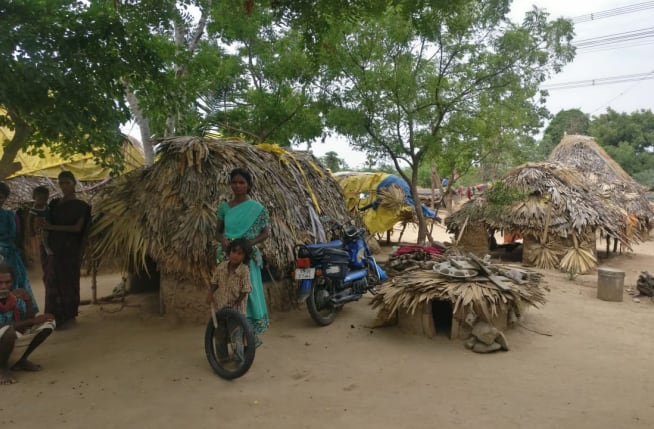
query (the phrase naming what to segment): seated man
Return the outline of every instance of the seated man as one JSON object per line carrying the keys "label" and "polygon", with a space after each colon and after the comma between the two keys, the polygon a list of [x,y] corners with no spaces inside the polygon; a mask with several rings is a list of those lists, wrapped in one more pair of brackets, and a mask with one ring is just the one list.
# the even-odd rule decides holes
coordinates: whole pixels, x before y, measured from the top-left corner
{"label": "seated man", "polygon": [[[10,266],[5,263],[0,263],[0,385],[16,383],[12,370],[37,371],[42,368],[28,360],[31,353],[51,334],[55,327],[54,318],[51,314],[38,315],[34,314],[33,298],[26,290],[22,289],[11,290],[13,282],[13,271]],[[22,312],[18,303],[22,300],[25,304],[26,312]]]}

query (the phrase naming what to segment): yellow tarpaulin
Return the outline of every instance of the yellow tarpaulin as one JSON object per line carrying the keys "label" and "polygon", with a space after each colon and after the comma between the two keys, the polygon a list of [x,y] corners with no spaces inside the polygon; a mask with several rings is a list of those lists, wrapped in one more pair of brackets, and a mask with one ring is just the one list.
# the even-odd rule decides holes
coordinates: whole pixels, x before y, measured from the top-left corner
{"label": "yellow tarpaulin", "polygon": [[[335,177],[344,192],[348,211],[356,210],[360,207],[366,206],[377,200],[377,186],[391,174],[385,173],[359,173],[353,174],[343,173],[345,174],[337,173]],[[375,209],[370,208],[363,212],[363,221],[370,233],[381,233],[386,231],[392,229],[395,224],[400,221],[400,211],[392,211],[380,206]],[[407,209],[412,210],[410,206],[407,205]],[[365,197],[361,198],[362,193]]]}
{"label": "yellow tarpaulin", "polygon": [[[94,161],[92,154],[77,154],[68,159],[53,153],[49,148],[43,147],[44,157],[28,154],[22,150],[18,152],[14,161],[21,163],[22,168],[8,178],[23,176],[36,176],[56,178],[62,170],[72,171],[78,181],[95,181],[102,180],[110,176],[110,170],[99,165]],[[129,172],[144,165],[144,156],[141,150],[135,144],[130,137],[126,137],[123,146],[123,152],[125,165],[123,173]],[[13,132],[4,127],[0,127],[0,141],[5,142],[13,138]],[[0,158],[4,150],[0,145]]]}

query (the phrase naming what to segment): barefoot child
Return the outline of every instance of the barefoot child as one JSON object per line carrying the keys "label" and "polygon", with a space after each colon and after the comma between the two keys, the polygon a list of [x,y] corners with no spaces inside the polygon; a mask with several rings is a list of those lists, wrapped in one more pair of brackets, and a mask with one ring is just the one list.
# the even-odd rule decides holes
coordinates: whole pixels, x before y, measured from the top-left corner
{"label": "barefoot child", "polygon": [[[227,248],[228,259],[218,264],[212,275],[209,292],[206,299],[207,303],[215,303],[218,309],[229,307],[237,310],[245,315],[248,295],[252,288],[248,263],[252,255],[252,247],[247,239],[239,238],[230,242]],[[243,360],[243,333],[240,326],[234,327],[228,326],[227,329],[235,348],[235,354],[238,359]],[[219,354],[226,359],[226,348],[220,345]],[[223,342],[217,337],[218,342]]]}
{"label": "barefoot child", "polygon": [[34,203],[32,207],[30,208],[29,213],[33,219],[32,224],[35,230],[40,236],[41,242],[47,255],[52,255],[53,253],[48,244],[48,231],[40,227],[40,221],[45,220],[43,221],[50,222],[48,205],[49,191],[47,187],[43,186],[38,186],[33,189],[33,197]]}

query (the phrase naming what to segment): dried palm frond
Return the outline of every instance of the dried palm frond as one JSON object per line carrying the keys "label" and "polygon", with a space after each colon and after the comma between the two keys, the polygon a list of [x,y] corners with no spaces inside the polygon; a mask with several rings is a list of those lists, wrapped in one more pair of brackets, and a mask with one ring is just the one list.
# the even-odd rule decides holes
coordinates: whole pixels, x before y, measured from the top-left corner
{"label": "dried palm frond", "polygon": [[[415,270],[409,275],[396,277],[381,285],[377,294],[370,303],[375,308],[381,308],[377,318],[390,320],[401,309],[411,314],[417,310],[422,303],[438,300],[447,301],[453,303],[453,314],[461,315],[471,309],[487,321],[515,306],[529,305],[538,307],[546,302],[544,293],[547,289],[540,285],[541,275],[533,272],[526,284],[514,284],[509,290],[501,289],[491,282],[455,281],[431,271]],[[511,269],[506,266],[501,269]]]}
{"label": "dried palm frond", "polygon": [[406,196],[404,192],[400,186],[393,184],[384,189],[380,191],[379,196],[380,202],[379,206],[390,211],[395,212],[400,210],[407,205]]}
{"label": "dried palm frond", "polygon": [[560,263],[560,269],[563,271],[574,275],[579,274],[584,274],[594,269],[597,265],[597,260],[592,250],[584,247],[580,245],[576,235],[573,235],[573,239],[574,247],[568,250],[561,260]]}
{"label": "dried palm frond", "polygon": [[567,251],[561,259],[560,264],[560,269],[565,272],[575,274],[585,274],[593,270],[597,265],[597,260],[591,249],[581,248],[572,248]]}
{"label": "dried palm frond", "polygon": [[145,256],[153,257],[162,273],[203,285],[208,281],[215,258],[216,211],[219,204],[230,198],[229,172],[236,167],[247,167],[255,180],[251,196],[266,207],[270,214],[270,238],[260,245],[266,262],[273,275],[285,275],[290,271],[294,258],[293,250],[295,245],[314,237],[309,208],[340,222],[350,220],[341,189],[331,175],[324,170],[309,152],[288,152],[273,146],[259,147],[234,139],[217,139],[194,137],[176,137],[161,141],[158,160],[151,166],[125,175],[106,186],[93,202],[93,219],[90,250],[95,259],[117,259],[124,267],[145,268]]}
{"label": "dried palm frond", "polygon": [[566,135],[551,153],[549,159],[570,166],[583,174],[591,190],[621,207],[629,214],[635,215],[638,219],[639,227],[649,225],[649,219],[654,216],[654,211],[645,196],[645,187],[637,182],[626,172],[621,167],[592,137],[579,135]]}

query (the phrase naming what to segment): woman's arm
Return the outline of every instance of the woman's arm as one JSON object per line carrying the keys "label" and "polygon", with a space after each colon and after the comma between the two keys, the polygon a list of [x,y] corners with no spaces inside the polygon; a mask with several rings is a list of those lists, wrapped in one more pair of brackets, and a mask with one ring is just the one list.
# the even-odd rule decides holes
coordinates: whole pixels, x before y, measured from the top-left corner
{"label": "woman's arm", "polygon": [[267,225],[261,232],[258,236],[249,241],[251,245],[255,245],[266,240],[269,237],[270,233],[269,228]]}
{"label": "woman's arm", "polygon": [[230,242],[225,238],[224,224],[223,220],[219,219],[217,220],[216,237],[216,238],[221,245],[222,245],[225,250]]}

